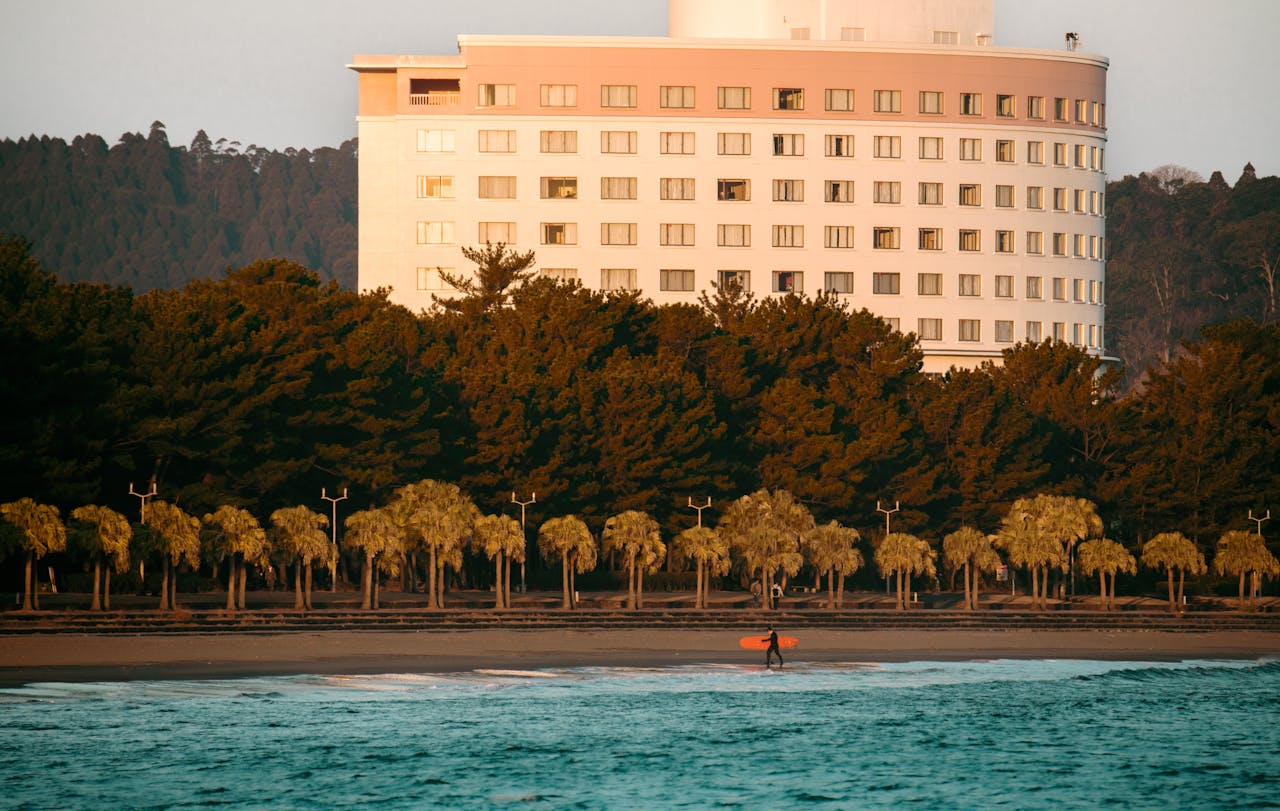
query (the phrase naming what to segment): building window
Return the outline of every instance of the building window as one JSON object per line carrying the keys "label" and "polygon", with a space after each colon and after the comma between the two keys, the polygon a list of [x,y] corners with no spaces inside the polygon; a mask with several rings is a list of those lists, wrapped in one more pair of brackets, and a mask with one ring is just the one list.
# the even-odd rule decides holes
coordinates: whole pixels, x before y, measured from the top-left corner
{"label": "building window", "polygon": [[940,318],[919,318],[917,333],[921,340],[940,341],[942,336],[942,322]]}
{"label": "building window", "polygon": [[959,184],[959,205],[964,206],[981,206],[981,185],[977,184]]}
{"label": "building window", "polygon": [[804,246],[804,225],[772,225],[772,245],[776,248],[799,248]]}
{"label": "building window", "polygon": [[750,289],[750,275],[749,271],[743,270],[718,270],[717,275],[718,289],[738,289],[748,293]]}
{"label": "building window", "polygon": [[1011,230],[995,230],[995,239],[994,252],[1002,254],[1010,254],[1014,252],[1014,232]]}
{"label": "building window", "polygon": [[660,86],[659,100],[661,109],[692,109],[695,105],[695,88],[691,86]]}
{"label": "building window", "polygon": [[1052,296],[1054,301],[1066,301],[1066,279],[1062,277],[1052,277]]}
{"label": "building window", "polygon": [[578,132],[573,130],[563,131],[552,131],[542,130],[540,134],[540,152],[545,153],[576,153],[578,149]]}
{"label": "building window", "polygon": [[959,232],[959,250],[966,252],[975,252],[980,251],[981,247],[980,242],[980,231],[973,229],[961,229]]}
{"label": "building window", "polygon": [[1043,298],[1042,283],[1042,277],[1038,276],[1029,276],[1026,280],[1026,298],[1030,300],[1039,300]]}
{"label": "building window", "polygon": [[772,155],[777,156],[802,156],[804,152],[804,134],[797,134],[775,133],[772,137]]}
{"label": "building window", "polygon": [[433,245],[438,244],[454,244],[455,240],[454,233],[455,224],[451,221],[419,221],[417,225],[417,244]]}
{"label": "building window", "polygon": [[540,89],[540,102],[543,107],[577,107],[577,84],[541,84]]}
{"label": "building window", "polygon": [[576,177],[542,177],[540,181],[540,199],[554,200],[559,199],[578,199],[578,182]]}
{"label": "building window", "polygon": [[1044,116],[1044,97],[1040,96],[1029,96],[1027,99],[1027,117],[1030,119],[1043,120]]}
{"label": "building window", "polygon": [[1066,122],[1068,119],[1068,99],[1061,97],[1054,97],[1054,120],[1060,122]]}
{"label": "building window", "polygon": [[746,179],[717,179],[717,199],[723,201],[748,201],[750,197],[750,181]]}
{"label": "building window", "polygon": [[898,295],[900,292],[900,274],[896,272],[878,272],[873,274],[873,294],[884,295]]}
{"label": "building window", "polygon": [[1073,234],[1073,252],[1075,258],[1084,258],[1087,254],[1087,241],[1084,234]]}
{"label": "building window", "polygon": [[942,205],[943,184],[938,182],[920,182],[918,189],[918,203],[921,205]]}
{"label": "building window", "polygon": [[939,91],[920,91],[919,96],[919,112],[922,114],[934,114],[938,115],[942,114],[944,110],[943,103],[943,93]]}
{"label": "building window", "polygon": [[1073,208],[1076,213],[1086,213],[1088,205],[1087,192],[1082,189],[1073,189]]}
{"label": "building window", "polygon": [[1042,340],[1042,324],[1038,321],[1027,321],[1025,325],[1026,329],[1025,334],[1025,340],[1031,343],[1035,343]]}
{"label": "building window", "polygon": [[600,177],[600,199],[605,200],[637,200],[637,190],[638,182],[636,177]]}
{"label": "building window", "polygon": [[454,197],[454,178],[450,176],[417,176],[417,198],[446,199]]}
{"label": "building window", "polygon": [[960,296],[971,297],[979,297],[981,294],[981,279],[980,275],[974,274],[959,274],[959,281],[958,292]]}
{"label": "building window", "polygon": [[1044,187],[1036,186],[1028,186],[1026,190],[1026,205],[1029,210],[1043,210],[1044,205],[1043,196]]}
{"label": "building window", "polygon": [[773,88],[773,110],[789,110],[800,111],[804,109],[804,94],[802,88]]}
{"label": "building window", "polygon": [[455,130],[447,129],[418,129],[417,134],[417,151],[433,153],[451,153],[455,151]]}
{"label": "building window", "polygon": [[923,136],[919,138],[919,158],[925,160],[941,160],[944,156],[943,139],[940,137],[933,137]]}
{"label": "building window", "polygon": [[635,154],[637,145],[637,131],[602,131],[600,148],[602,154]]}
{"label": "building window", "polygon": [[918,232],[918,250],[937,251],[942,250],[942,228],[920,228]]}
{"label": "building window", "polygon": [[1055,187],[1052,192],[1053,194],[1053,210],[1059,212],[1067,212],[1067,198],[1066,189],[1061,187]]}
{"label": "building window", "polygon": [[560,282],[572,282],[578,280],[578,272],[576,268],[548,268],[544,267],[538,271],[540,276]]}
{"label": "building window", "polygon": [[981,140],[970,138],[960,138],[960,153],[959,158],[963,161],[981,161]]}
{"label": "building window", "polygon": [[719,155],[749,155],[751,151],[751,139],[749,133],[717,133],[717,151]]}
{"label": "building window", "polygon": [[1072,280],[1073,302],[1082,303],[1085,301],[1085,280],[1077,278]]}
{"label": "building window", "polygon": [[803,292],[803,273],[796,271],[772,271],[772,288],[773,292],[785,293],[798,293]]}
{"label": "building window", "polygon": [[1009,320],[995,320],[995,341],[1001,343],[1013,343],[1013,321]]}
{"label": "building window", "polygon": [[638,228],[636,223],[607,223],[601,223],[601,245],[614,245],[633,246],[637,244],[637,234]]}
{"label": "building window", "polygon": [[1013,276],[1009,275],[995,275],[995,285],[994,294],[996,298],[1013,298]]}
{"label": "building window", "polygon": [[751,226],[747,224],[719,224],[717,228],[717,245],[721,247],[749,247],[751,243]]}
{"label": "building window", "polygon": [[691,155],[695,154],[695,134],[691,132],[660,132],[660,154],[674,154]]}
{"label": "building window", "polygon": [[808,40],[810,37],[810,27],[798,27],[790,29],[790,38],[793,40]]}
{"label": "building window", "polygon": [[852,294],[854,291],[854,274],[851,272],[826,272],[824,275],[824,285],[823,289],[828,292],[839,294]]}
{"label": "building window", "polygon": [[895,250],[900,248],[900,229],[896,227],[873,227],[873,247],[876,249],[888,249]]}
{"label": "building window", "polygon": [[1014,205],[1014,187],[1011,185],[995,185],[995,206],[1001,208],[1012,208]]}
{"label": "building window", "polygon": [[660,228],[660,235],[659,244],[663,246],[695,246],[695,224],[661,223]]}
{"label": "building window", "polygon": [[874,157],[879,158],[901,158],[901,140],[900,136],[874,136]]}
{"label": "building window", "polygon": [[602,268],[600,272],[601,276],[600,289],[606,291],[630,291],[636,289],[636,270],[632,268]]}
{"label": "building window", "polygon": [[1098,329],[1097,325],[1091,324],[1088,327],[1088,336],[1087,343],[1089,347],[1097,347],[1097,337]]}
{"label": "building window", "polygon": [[456,269],[451,267],[417,267],[417,290],[449,290],[453,287],[445,280],[444,275],[456,276]]}
{"label": "building window", "polygon": [[1095,235],[1089,235],[1089,258],[1093,259],[1097,259],[1101,258],[1100,249],[1100,238]]}
{"label": "building window", "polygon": [[719,110],[746,110],[751,108],[751,87],[718,87],[717,94],[717,104]]}
{"label": "building window", "polygon": [[828,180],[824,182],[824,198],[825,202],[834,203],[854,203],[854,180]]}
{"label": "building window", "polygon": [[901,91],[897,90],[875,90],[873,96],[873,108],[875,112],[882,113],[901,113]]}
{"label": "building window", "polygon": [[860,42],[865,41],[865,28],[861,27],[841,27],[841,41],[853,41]]}
{"label": "building window", "polygon": [[1029,164],[1044,165],[1044,141],[1027,141],[1027,161]]}
{"label": "building window", "polygon": [[1067,164],[1067,144],[1056,141],[1053,145],[1054,165],[1060,167],[1065,167]]}
{"label": "building window", "polygon": [[998,162],[1011,163],[1015,161],[1014,152],[1014,141],[1010,140],[996,140],[996,151],[995,160]]}
{"label": "building window", "polygon": [[601,107],[612,108],[636,108],[636,85],[601,85],[600,91]]}
{"label": "building window", "polygon": [[1052,334],[1053,340],[1061,342],[1065,340],[1065,322],[1052,322]]}
{"label": "building window", "polygon": [[1016,113],[1016,100],[1013,95],[1005,94],[996,94],[996,116],[1007,118],[1015,117]]}
{"label": "building window", "polygon": [[901,201],[901,184],[897,181],[875,181],[873,185],[874,202],[886,204],[899,204]]}
{"label": "building window", "polygon": [[1096,126],[1101,126],[1102,122],[1102,103],[1095,101],[1092,104],[1090,123]]}
{"label": "building window", "polygon": [[478,229],[478,241],[482,244],[514,244],[517,240],[516,236],[517,230],[515,222],[480,222]]}
{"label": "building window", "polygon": [[828,225],[824,227],[824,247],[831,248],[850,249],[854,247],[854,226],[840,226]]}
{"label": "building window", "polygon": [[514,199],[516,195],[516,176],[479,176],[478,181],[478,196],[482,199]]}
{"label": "building window", "polygon": [[548,245],[577,245],[577,223],[541,223],[541,244]]}
{"label": "building window", "polygon": [[694,290],[694,271],[690,269],[661,269],[660,274],[660,290],[672,292],[686,292]]}
{"label": "building window", "polygon": [[1074,119],[1076,123],[1087,123],[1087,101],[1084,99],[1075,99],[1075,114]]}
{"label": "building window", "polygon": [[1074,322],[1072,332],[1073,337],[1071,342],[1078,345],[1083,345],[1083,324]]}
{"label": "building window", "polygon": [[1092,215],[1097,215],[1102,213],[1102,193],[1095,191],[1090,192],[1089,213]]}
{"label": "building window", "polygon": [[851,134],[827,134],[825,137],[825,153],[827,157],[854,157],[854,136]]}
{"label": "building window", "polygon": [[1060,232],[1054,232],[1052,235],[1052,254],[1056,257],[1063,257],[1067,256],[1067,234]]}
{"label": "building window", "polygon": [[516,149],[516,130],[482,130],[478,131],[478,151],[482,153],[514,153]]}
{"label": "building window", "polygon": [[1029,231],[1026,235],[1026,253],[1030,255],[1043,255],[1043,232],[1035,231]]}
{"label": "building window", "polygon": [[918,295],[939,296],[942,294],[942,275],[939,273],[918,273]]}
{"label": "building window", "polygon": [[959,319],[959,341],[974,342],[980,341],[980,321],[976,319]]}
{"label": "building window", "polygon": [[660,200],[695,200],[695,178],[660,178]]}
{"label": "building window", "polygon": [[958,43],[958,32],[954,31],[949,31],[935,30],[933,33],[933,44],[954,45]]}
{"label": "building window", "polygon": [[804,198],[804,181],[800,179],[774,179],[772,183],[773,189],[773,201],[778,202],[802,202]]}
{"label": "building window", "polygon": [[970,116],[982,116],[982,97],[980,93],[969,93],[963,92],[959,94],[959,106],[961,115]]}
{"label": "building window", "polygon": [[1087,149],[1086,145],[1080,144],[1076,144],[1073,149],[1074,157],[1074,164],[1075,168],[1087,168]]}
{"label": "building window", "polygon": [[478,107],[500,107],[513,106],[515,102],[515,84],[481,84],[477,86],[479,90]]}
{"label": "building window", "polygon": [[826,111],[845,112],[854,112],[854,91],[851,89],[837,89],[829,88],[824,91],[824,101]]}

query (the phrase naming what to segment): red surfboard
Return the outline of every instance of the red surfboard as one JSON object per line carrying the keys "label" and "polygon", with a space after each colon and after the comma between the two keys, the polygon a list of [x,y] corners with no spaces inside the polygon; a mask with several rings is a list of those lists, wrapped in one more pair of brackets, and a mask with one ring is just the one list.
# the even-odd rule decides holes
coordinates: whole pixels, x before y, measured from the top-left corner
{"label": "red surfboard", "polygon": [[[769,640],[768,636],[747,636],[740,639],[739,644],[743,649],[754,650],[766,650],[769,646]],[[797,647],[799,643],[798,638],[789,636],[783,636],[779,635],[778,640],[779,648],[790,648]]]}

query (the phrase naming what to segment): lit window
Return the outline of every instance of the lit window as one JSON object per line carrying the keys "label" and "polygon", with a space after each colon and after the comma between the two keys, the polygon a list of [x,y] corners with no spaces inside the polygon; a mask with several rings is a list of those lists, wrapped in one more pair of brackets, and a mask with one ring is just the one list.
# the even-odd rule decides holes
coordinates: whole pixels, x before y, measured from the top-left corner
{"label": "lit window", "polygon": [[717,245],[721,247],[750,247],[750,224],[719,224],[717,228]]}
{"label": "lit window", "polygon": [[996,140],[996,151],[995,160],[998,162],[1011,163],[1015,161],[1014,150],[1014,141],[1010,140]]}
{"label": "lit window", "polygon": [[419,221],[417,225],[417,244],[451,244],[455,243],[454,232],[454,221]]}
{"label": "lit window", "polygon": [[540,183],[540,199],[577,199],[578,193],[578,182],[576,177],[542,177]]}
{"label": "lit window", "polygon": [[831,248],[850,249],[854,247],[854,226],[838,226],[828,225],[824,227],[824,247]]}
{"label": "lit window", "polygon": [[660,178],[660,200],[695,200],[695,178]]}
{"label": "lit window", "polygon": [[516,222],[480,222],[478,229],[478,241],[482,244],[515,244],[516,240]]}
{"label": "lit window", "polygon": [[637,131],[601,131],[601,154],[635,154],[637,145]]}
{"label": "lit window", "polygon": [[898,295],[900,292],[900,274],[896,272],[878,272],[873,274],[873,293],[881,295]]}
{"label": "lit window", "polygon": [[851,134],[827,134],[825,137],[825,153],[827,157],[854,157],[854,136]]}
{"label": "lit window", "polygon": [[921,205],[942,205],[943,184],[938,182],[920,182],[918,202]]}
{"label": "lit window", "polygon": [[1027,162],[1031,164],[1043,165],[1044,161],[1044,141],[1027,141]]}
{"label": "lit window", "polygon": [[854,180],[829,180],[824,182],[824,196],[825,202],[846,203],[850,203],[854,202]]}
{"label": "lit window", "polygon": [[600,85],[601,106],[611,108],[636,108],[636,85]]}
{"label": "lit window", "polygon": [[976,252],[981,250],[980,239],[980,231],[973,229],[961,229],[959,232],[959,250],[967,252]]}
{"label": "lit window", "polygon": [[686,292],[694,290],[694,271],[690,269],[661,269],[660,274],[660,291],[671,291]]}
{"label": "lit window", "polygon": [[675,154],[690,155],[695,154],[695,134],[691,132],[660,132],[660,154]]}
{"label": "lit window", "polygon": [[901,158],[901,140],[900,136],[874,136],[874,157],[879,158]]}
{"label": "lit window", "polygon": [[454,198],[454,178],[450,176],[417,176],[417,194],[418,198],[439,199]]}
{"label": "lit window", "polygon": [[515,102],[515,84],[480,84],[478,86],[479,92],[478,107],[498,107],[513,106]]}
{"label": "lit window", "polygon": [[444,153],[451,153],[455,151],[455,131],[450,129],[418,129],[417,134],[417,151],[421,152]]}
{"label": "lit window", "polygon": [[980,321],[976,319],[959,319],[959,341],[974,342],[980,341]]}
{"label": "lit window", "polygon": [[717,133],[717,151],[719,155],[750,155],[751,142],[749,133]]}
{"label": "lit window", "polygon": [[799,111],[804,109],[804,97],[802,88],[773,88],[773,109],[778,110],[790,110]]}
{"label": "lit window", "polygon": [[516,130],[485,130],[478,130],[478,151],[482,153],[514,153],[516,149]]}
{"label": "lit window", "polygon": [[799,179],[774,179],[772,183],[773,189],[773,201],[778,202],[802,202],[804,198],[804,181]]}
{"label": "lit window", "polygon": [[959,94],[959,100],[960,114],[968,116],[978,116],[982,115],[982,97],[980,93],[967,93],[963,92]]}
{"label": "lit window", "polygon": [[718,287],[721,289],[738,289],[748,293],[750,289],[750,276],[749,271],[743,270],[719,270],[717,273]]}
{"label": "lit window", "polygon": [[901,91],[897,90],[875,90],[873,96],[874,101],[873,108],[875,112],[884,113],[901,113]]}
{"label": "lit window", "polygon": [[919,98],[919,112],[922,114],[942,114],[944,110],[943,103],[943,93],[939,91],[920,91]]}
{"label": "lit window", "polygon": [[899,249],[900,245],[900,232],[898,227],[873,227],[873,247],[876,249]]}
{"label": "lit window", "polygon": [[663,246],[695,246],[695,224],[663,223],[659,225],[660,235],[659,244]]}
{"label": "lit window", "polygon": [[776,133],[772,135],[773,156],[802,156],[804,152],[804,134],[797,134]]}
{"label": "lit window", "polygon": [[776,248],[793,247],[798,248],[804,246],[804,225],[772,225],[772,245]]}
{"label": "lit window", "polygon": [[1029,231],[1026,235],[1026,253],[1030,255],[1043,255],[1043,232],[1035,231]]}
{"label": "lit window", "polygon": [[[938,228],[920,228],[918,234],[918,250],[937,251],[942,250],[942,229]],[[936,294],[941,294],[940,283]]]}
{"label": "lit window", "polygon": [[638,228],[636,223],[613,223],[603,222],[601,226],[601,245],[616,245],[633,246],[637,244],[637,234]]}
{"label": "lit window", "polygon": [[723,201],[746,201],[750,199],[750,181],[746,179],[717,179],[717,199]]}
{"label": "lit window", "polygon": [[1030,300],[1039,300],[1043,298],[1042,285],[1042,277],[1038,276],[1030,276],[1026,278],[1026,298]]}
{"label": "lit window", "polygon": [[578,131],[552,131],[542,130],[540,134],[540,152],[545,153],[577,153]]}
{"label": "lit window", "polygon": [[995,286],[994,295],[998,298],[1013,298],[1013,276],[1009,275],[995,275]]}
{"label": "lit window", "polygon": [[718,109],[751,109],[751,87],[717,87],[717,103]]}
{"label": "lit window", "polygon": [[851,89],[835,89],[829,88],[824,91],[825,110],[829,111],[842,112],[854,112],[854,91]]}
{"label": "lit window", "polygon": [[930,340],[934,341],[941,340],[942,326],[941,318],[919,318],[917,333],[921,340]]}
{"label": "lit window", "polygon": [[803,273],[795,271],[773,271],[772,276],[772,292],[787,293],[798,293],[803,291]]}
{"label": "lit window", "polygon": [[479,176],[478,181],[478,196],[482,199],[514,199],[516,195],[516,178],[512,176]]}
{"label": "lit window", "polygon": [[874,203],[897,204],[901,202],[901,186],[900,182],[894,181],[876,181],[873,186],[874,196]]}
{"label": "lit window", "polygon": [[601,276],[600,289],[606,291],[630,291],[636,289],[636,270],[632,268],[602,268],[600,272]]}
{"label": "lit window", "polygon": [[695,90],[694,86],[660,86],[659,100],[660,108],[671,109],[694,109]]}
{"label": "lit window", "polygon": [[577,245],[577,223],[541,223],[541,244],[548,245]]}
{"label": "lit window", "polygon": [[981,185],[977,184],[959,184],[959,205],[964,206],[981,206]]}
{"label": "lit window", "polygon": [[981,139],[960,138],[960,160],[965,161],[981,161]]}
{"label": "lit window", "polygon": [[995,341],[1001,343],[1013,343],[1013,321],[1009,320],[995,320]]}
{"label": "lit window", "polygon": [[994,249],[996,253],[1009,254],[1014,253],[1014,232],[1011,230],[995,230],[995,242]]}
{"label": "lit window", "polygon": [[824,290],[834,293],[841,294],[852,294],[854,290],[853,284],[855,275],[851,272],[826,272],[824,275]]}
{"label": "lit window", "polygon": [[573,107],[577,105],[577,84],[542,84],[540,88],[540,104],[545,107]]}
{"label": "lit window", "polygon": [[634,177],[601,177],[601,187],[600,199],[605,200],[633,200],[637,199],[638,180]]}
{"label": "lit window", "polygon": [[996,113],[997,117],[1001,117],[1010,118],[1016,116],[1016,100],[1013,95],[1003,94],[996,94]]}
{"label": "lit window", "polygon": [[942,293],[942,275],[939,273],[918,273],[918,295],[940,296]]}
{"label": "lit window", "polygon": [[923,136],[919,138],[919,155],[920,159],[929,160],[940,160],[944,158],[943,139],[940,137],[933,137]]}

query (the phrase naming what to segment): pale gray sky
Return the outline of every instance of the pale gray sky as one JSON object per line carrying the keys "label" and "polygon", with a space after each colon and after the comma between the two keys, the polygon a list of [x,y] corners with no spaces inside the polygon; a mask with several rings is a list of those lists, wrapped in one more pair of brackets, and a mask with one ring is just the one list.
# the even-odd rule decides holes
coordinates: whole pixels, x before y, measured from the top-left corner
{"label": "pale gray sky", "polygon": [[[209,4],[154,0],[0,0],[0,139],[45,134],[67,138],[93,131],[113,143],[126,131],[146,132],[153,120],[163,121],[174,144],[189,144],[197,128],[219,138],[272,148],[334,146],[355,135],[355,75],[344,67],[355,53],[456,53],[456,33],[507,33],[664,35],[667,0],[606,3],[599,0],[362,0],[224,0]],[[1066,30],[1080,32],[1084,50],[1110,57],[1108,172],[1113,178],[1175,162],[1207,176],[1217,168],[1233,183],[1247,160],[1266,175],[1280,174],[1280,108],[1274,88],[1280,73],[1280,0],[996,0],[996,44],[1060,49]]]}

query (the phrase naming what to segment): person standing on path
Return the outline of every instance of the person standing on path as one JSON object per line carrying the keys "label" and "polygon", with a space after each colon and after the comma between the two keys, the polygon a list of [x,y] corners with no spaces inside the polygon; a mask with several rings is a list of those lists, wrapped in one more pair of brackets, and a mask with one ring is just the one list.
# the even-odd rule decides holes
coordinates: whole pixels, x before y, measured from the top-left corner
{"label": "person standing on path", "polygon": [[772,657],[776,654],[778,659],[780,668],[784,665],[783,658],[780,652],[778,636],[777,632],[771,627],[768,628],[768,637],[764,640],[769,643],[766,653],[766,669],[771,669]]}

